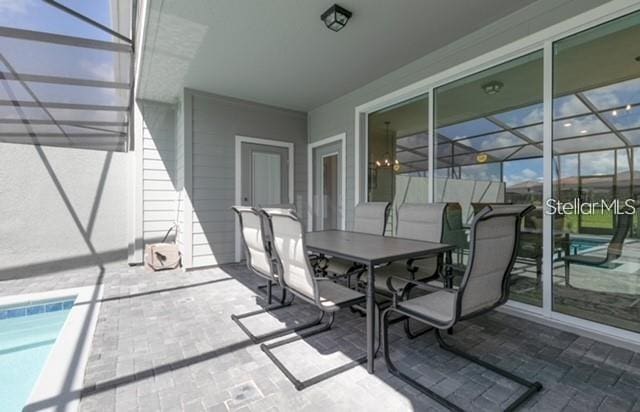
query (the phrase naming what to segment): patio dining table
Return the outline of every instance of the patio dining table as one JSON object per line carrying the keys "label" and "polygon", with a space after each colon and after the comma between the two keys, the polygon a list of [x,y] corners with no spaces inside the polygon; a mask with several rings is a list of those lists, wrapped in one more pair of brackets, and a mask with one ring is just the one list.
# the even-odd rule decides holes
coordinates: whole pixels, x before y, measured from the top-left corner
{"label": "patio dining table", "polygon": [[375,284],[374,267],[378,265],[395,261],[430,257],[445,254],[447,263],[451,263],[451,253],[455,246],[441,243],[422,241],[393,237],[338,230],[310,232],[306,234],[305,242],[308,249],[319,254],[331,256],[362,264],[367,267],[366,315],[367,369],[369,373],[374,373],[375,341]]}

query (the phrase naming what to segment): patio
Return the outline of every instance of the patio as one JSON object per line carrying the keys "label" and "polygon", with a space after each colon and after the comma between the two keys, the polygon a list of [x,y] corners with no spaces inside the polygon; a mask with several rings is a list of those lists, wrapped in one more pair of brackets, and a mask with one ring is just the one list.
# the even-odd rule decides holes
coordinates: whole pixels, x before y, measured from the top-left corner
{"label": "patio", "polygon": [[[249,273],[244,265],[226,265],[219,268],[186,272],[147,273],[141,268],[112,265],[101,276],[98,272],[85,270],[3,281],[0,296],[59,288],[91,285],[101,279],[104,283],[104,295],[85,378],[80,409],[84,411],[139,410],[283,411],[288,410],[441,410],[440,406],[387,373],[381,355],[377,358],[375,375],[367,375],[365,367],[358,367],[299,392],[229,318],[231,314],[256,309],[261,301],[255,299],[256,276]],[[455,329],[454,342],[505,368],[542,381],[544,390],[525,405],[524,409],[541,411],[640,410],[640,354],[503,314],[494,312]],[[496,410],[523,390],[496,375],[440,350],[431,333],[409,342],[398,325],[393,328],[393,357],[401,367],[409,368],[420,381],[469,410]],[[364,317],[340,310],[335,327],[329,332],[291,346],[278,354],[298,375],[311,375],[338,365],[361,353],[364,347]],[[297,302],[289,309],[277,313],[279,319],[267,314],[247,323],[257,332],[275,329],[279,322],[288,322],[287,313],[312,313],[312,306]]]}

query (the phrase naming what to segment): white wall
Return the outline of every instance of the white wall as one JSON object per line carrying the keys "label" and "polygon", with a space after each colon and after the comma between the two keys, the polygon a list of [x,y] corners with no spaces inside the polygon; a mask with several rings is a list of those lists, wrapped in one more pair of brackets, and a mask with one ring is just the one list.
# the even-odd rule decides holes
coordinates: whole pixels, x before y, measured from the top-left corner
{"label": "white wall", "polygon": [[0,244],[0,280],[21,275],[38,275],[84,268],[95,268],[114,262],[126,263],[128,246],[127,231],[127,153],[0,143]]}

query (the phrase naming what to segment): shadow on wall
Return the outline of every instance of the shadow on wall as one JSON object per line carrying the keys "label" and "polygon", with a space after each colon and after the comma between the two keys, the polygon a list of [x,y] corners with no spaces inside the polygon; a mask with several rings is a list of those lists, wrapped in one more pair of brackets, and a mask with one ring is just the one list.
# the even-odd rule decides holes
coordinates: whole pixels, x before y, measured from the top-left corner
{"label": "shadow on wall", "polygon": [[[180,212],[183,208],[181,200],[184,178],[184,154],[179,142],[178,134],[182,129],[182,122],[176,106],[164,103],[142,100],[138,100],[138,104],[143,120],[143,136],[142,140],[143,162],[143,225],[142,242],[143,246],[161,240],[169,229],[177,224],[181,233],[183,221]],[[168,241],[180,240],[175,231],[169,236]]]}

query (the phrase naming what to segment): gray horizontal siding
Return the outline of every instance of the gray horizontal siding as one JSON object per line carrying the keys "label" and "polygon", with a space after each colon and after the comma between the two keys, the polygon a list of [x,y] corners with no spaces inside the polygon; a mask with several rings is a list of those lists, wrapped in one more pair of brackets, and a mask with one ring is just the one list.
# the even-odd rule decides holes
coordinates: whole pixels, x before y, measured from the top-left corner
{"label": "gray horizontal siding", "polygon": [[143,236],[145,244],[151,242],[156,242],[164,236],[168,229],[174,225],[178,218],[178,210],[176,186],[177,179],[176,172],[175,117],[175,109],[172,105],[154,102],[143,101],[139,103],[144,121],[143,128]]}
{"label": "gray horizontal siding", "polygon": [[193,97],[192,127],[193,139],[193,158],[191,164],[193,179],[192,189],[193,215],[192,237],[193,247],[193,267],[206,266],[232,262],[235,258],[235,217],[230,208],[234,203],[235,191],[235,136],[237,135],[294,142],[294,168],[295,172],[294,189],[297,206],[304,212],[306,205],[306,118],[305,114],[193,91],[189,91]]}

